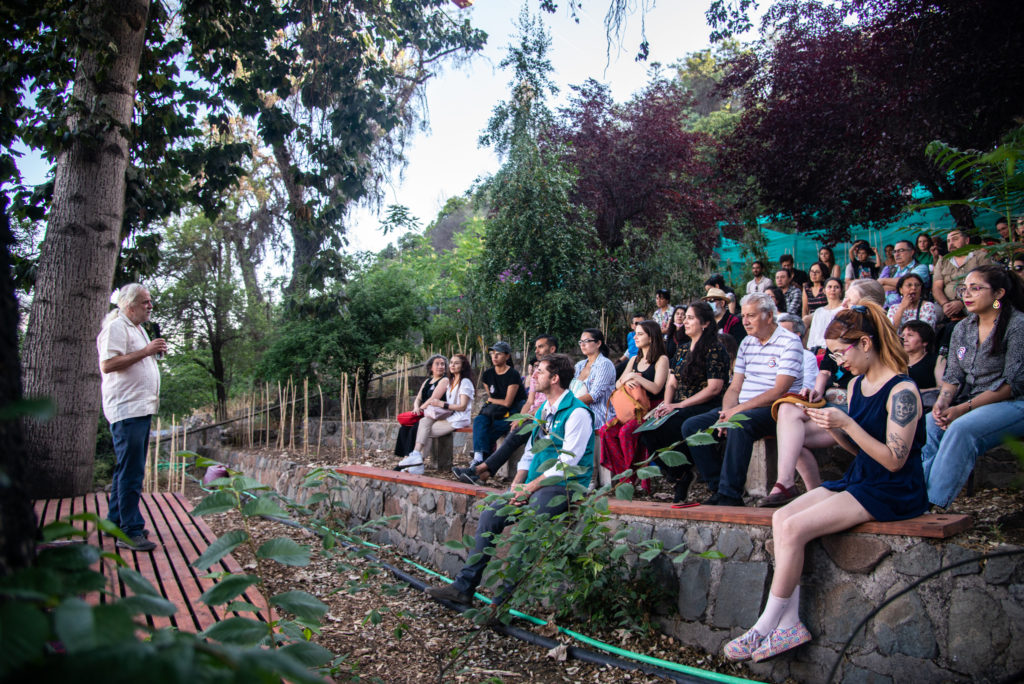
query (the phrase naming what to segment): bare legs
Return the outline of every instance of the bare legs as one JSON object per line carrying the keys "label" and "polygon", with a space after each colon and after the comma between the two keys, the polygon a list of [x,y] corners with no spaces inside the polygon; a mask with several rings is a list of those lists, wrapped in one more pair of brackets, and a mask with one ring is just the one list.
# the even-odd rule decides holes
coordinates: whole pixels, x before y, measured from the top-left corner
{"label": "bare legs", "polygon": [[788,488],[794,485],[796,472],[800,473],[808,492],[822,484],[816,460],[809,449],[827,447],[835,444],[834,438],[825,430],[811,422],[800,406],[786,403],[779,406],[777,426],[778,482]]}

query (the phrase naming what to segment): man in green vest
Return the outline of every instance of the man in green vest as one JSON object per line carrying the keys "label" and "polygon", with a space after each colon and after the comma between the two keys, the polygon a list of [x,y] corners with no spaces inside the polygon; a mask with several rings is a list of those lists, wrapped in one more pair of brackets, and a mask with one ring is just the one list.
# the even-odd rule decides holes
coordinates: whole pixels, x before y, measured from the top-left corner
{"label": "man in green vest", "polygon": [[[585,487],[591,482],[594,459],[594,428],[593,415],[589,408],[568,389],[574,375],[574,367],[570,358],[563,354],[551,354],[541,358],[535,376],[535,390],[546,394],[547,400],[538,410],[535,417],[539,424],[534,430],[526,447],[511,488],[512,498],[495,502],[481,512],[471,556],[478,556],[476,562],[464,566],[451,585],[429,588],[428,592],[432,597],[469,605],[491,556],[484,551],[493,545],[506,526],[515,522],[512,517],[501,516],[497,513],[509,504],[519,506],[528,505],[540,514],[555,516],[567,510],[571,494],[567,487],[568,480],[575,480]],[[551,443],[535,453],[533,444],[549,437]],[[556,496],[559,501],[551,505]]]}

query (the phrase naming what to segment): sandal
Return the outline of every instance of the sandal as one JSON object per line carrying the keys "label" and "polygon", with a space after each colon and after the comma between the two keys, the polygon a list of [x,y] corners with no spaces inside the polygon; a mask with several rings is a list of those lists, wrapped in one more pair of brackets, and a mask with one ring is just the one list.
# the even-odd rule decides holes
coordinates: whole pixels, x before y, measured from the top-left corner
{"label": "sandal", "polygon": [[788,487],[776,481],[770,494],[761,500],[758,504],[759,507],[778,507],[786,504],[797,498],[800,494],[795,485]]}

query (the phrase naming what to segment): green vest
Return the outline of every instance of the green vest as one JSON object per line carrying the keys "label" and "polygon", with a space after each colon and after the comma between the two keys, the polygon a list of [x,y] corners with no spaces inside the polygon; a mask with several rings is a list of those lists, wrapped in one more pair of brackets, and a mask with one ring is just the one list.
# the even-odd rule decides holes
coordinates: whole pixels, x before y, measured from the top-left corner
{"label": "green vest", "polygon": [[[527,476],[527,482],[531,482],[541,474],[540,466],[551,459],[557,459],[564,440],[565,430],[565,424],[573,411],[578,408],[585,408],[593,420],[593,413],[590,408],[577,397],[567,390],[571,399],[568,403],[564,401],[564,396],[559,398],[560,405],[554,415],[547,436],[542,432],[539,427],[535,427],[531,436],[531,445],[546,436],[552,440],[552,444],[539,452],[534,452]],[[592,478],[594,463],[594,447],[595,439],[592,431],[583,456],[577,464],[577,468],[582,468],[583,472],[570,478],[588,486]],[[541,424],[545,422],[543,416],[544,404],[536,412],[535,417]]]}

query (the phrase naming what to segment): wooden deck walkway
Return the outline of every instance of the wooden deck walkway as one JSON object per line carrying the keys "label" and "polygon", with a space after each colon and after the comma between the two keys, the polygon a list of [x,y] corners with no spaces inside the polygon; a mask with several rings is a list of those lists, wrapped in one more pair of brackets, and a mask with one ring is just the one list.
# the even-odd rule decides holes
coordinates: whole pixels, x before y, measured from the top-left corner
{"label": "wooden deck walkway", "polygon": [[[211,608],[199,600],[199,596],[217,582],[204,576],[213,572],[228,571],[234,573],[242,572],[240,565],[229,555],[206,571],[199,571],[191,565],[217,537],[203,520],[190,516],[191,507],[182,495],[171,493],[144,494],[140,504],[152,540],[158,544],[152,552],[136,552],[115,547],[115,539],[97,532],[93,526],[88,542],[100,547],[102,551],[119,553],[129,566],[139,572],[167,599],[179,608],[172,617],[147,616],[148,623],[155,628],[174,627],[183,631],[200,632],[229,615],[219,607]],[[40,526],[73,514],[88,512],[104,517],[108,511],[106,494],[93,492],[79,497],[36,501],[35,508]],[[107,587],[121,597],[126,596],[126,588],[118,579],[112,563],[102,561],[100,570],[107,578]],[[263,603],[251,589],[238,598],[262,607]],[[108,598],[100,593],[85,597],[91,602],[106,602]],[[75,526],[86,529],[84,521],[74,521]],[[262,614],[257,619],[266,620]]]}

